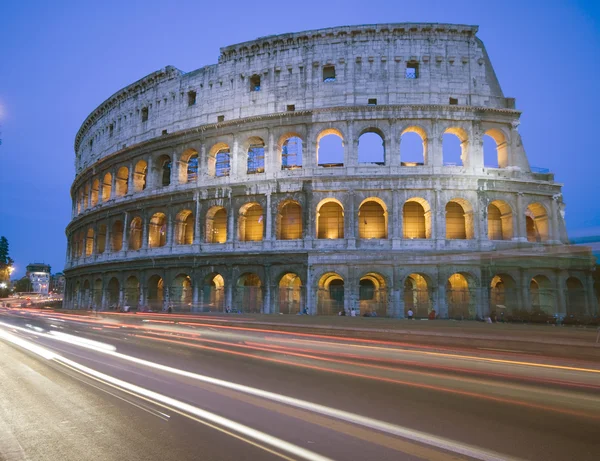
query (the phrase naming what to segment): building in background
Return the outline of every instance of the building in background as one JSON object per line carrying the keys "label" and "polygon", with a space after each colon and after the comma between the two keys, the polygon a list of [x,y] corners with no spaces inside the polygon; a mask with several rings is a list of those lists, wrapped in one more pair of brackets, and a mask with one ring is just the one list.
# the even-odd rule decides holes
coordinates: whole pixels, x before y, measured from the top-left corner
{"label": "building in background", "polygon": [[26,268],[26,275],[31,282],[31,288],[32,292],[43,294],[48,294],[50,286],[50,282],[51,266],[43,263],[30,263]]}
{"label": "building in background", "polygon": [[62,272],[58,272],[58,273],[52,275],[50,281],[50,291],[55,294],[60,294],[64,293],[65,281],[65,277],[63,273]]}

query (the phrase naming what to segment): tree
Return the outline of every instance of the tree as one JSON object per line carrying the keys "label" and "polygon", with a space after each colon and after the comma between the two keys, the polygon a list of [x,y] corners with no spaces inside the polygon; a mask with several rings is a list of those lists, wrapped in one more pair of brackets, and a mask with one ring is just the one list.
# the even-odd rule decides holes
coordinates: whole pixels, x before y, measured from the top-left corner
{"label": "tree", "polygon": [[12,266],[14,261],[10,258],[9,253],[9,244],[7,238],[1,235],[0,240],[0,282],[10,283],[10,269]]}
{"label": "tree", "polygon": [[31,292],[32,290],[32,284],[30,280],[27,276],[26,276],[17,281],[15,288],[15,291],[20,293],[25,292]]}

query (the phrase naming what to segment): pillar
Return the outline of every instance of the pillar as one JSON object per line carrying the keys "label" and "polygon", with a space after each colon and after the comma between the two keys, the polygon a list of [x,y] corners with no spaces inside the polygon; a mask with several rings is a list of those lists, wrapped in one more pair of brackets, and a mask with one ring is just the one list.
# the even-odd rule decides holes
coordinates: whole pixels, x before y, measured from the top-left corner
{"label": "pillar", "polygon": [[524,195],[521,191],[517,193],[516,218],[516,230],[514,233],[514,239],[518,241],[525,242],[527,241],[526,220],[525,211],[526,213],[525,199]]}
{"label": "pillar", "polygon": [[141,249],[143,250],[147,250],[148,248],[148,229],[149,223],[145,215],[142,218],[142,245]]}
{"label": "pillar", "polygon": [[268,314],[274,312],[271,305],[271,268],[268,264],[265,267],[265,290],[263,298],[263,313]]}
{"label": "pillar", "polygon": [[266,195],[266,208],[265,212],[266,216],[265,242],[267,247],[270,247],[273,239],[273,219],[271,207],[271,192],[269,191]]}
{"label": "pillar", "polygon": [[124,212],[123,223],[123,231],[122,242],[122,246],[121,250],[123,251],[127,251],[128,249],[128,233],[129,235],[128,228],[129,224],[128,219],[129,217],[128,212]]}
{"label": "pillar", "polygon": [[199,194],[195,192],[195,198],[194,196],[195,204],[195,212],[194,219],[195,223],[193,245],[200,245],[202,238],[202,230],[200,214],[201,214],[201,206]]}
{"label": "pillar", "polygon": [[174,221],[171,210],[167,215],[167,232],[166,245],[167,247],[171,247],[173,246],[174,238],[174,225],[173,221]]}

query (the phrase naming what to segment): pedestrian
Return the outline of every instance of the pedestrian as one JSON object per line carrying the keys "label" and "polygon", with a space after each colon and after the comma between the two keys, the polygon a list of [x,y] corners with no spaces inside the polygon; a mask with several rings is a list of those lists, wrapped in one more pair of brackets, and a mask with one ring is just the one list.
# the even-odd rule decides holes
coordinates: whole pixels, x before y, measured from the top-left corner
{"label": "pedestrian", "polygon": [[414,313],[410,307],[408,311],[407,310],[407,315],[408,319],[412,320],[414,316]]}
{"label": "pedestrian", "polygon": [[436,319],[436,313],[435,309],[432,309],[429,314],[428,317],[429,320],[433,320]]}

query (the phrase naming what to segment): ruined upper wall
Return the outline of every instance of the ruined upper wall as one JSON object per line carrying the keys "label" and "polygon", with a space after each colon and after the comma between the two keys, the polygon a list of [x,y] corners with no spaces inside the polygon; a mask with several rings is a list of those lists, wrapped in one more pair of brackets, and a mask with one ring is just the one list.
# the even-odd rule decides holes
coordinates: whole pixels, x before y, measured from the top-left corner
{"label": "ruined upper wall", "polygon": [[[367,105],[370,99],[376,99],[378,105],[448,105],[452,97],[458,105],[494,108],[513,108],[514,101],[504,97],[482,42],[476,38],[477,26],[438,24],[381,24],[340,27],[266,37],[222,48],[218,63],[187,73],[170,66],[153,73],[114,94],[89,115],[77,134],[75,144],[77,173],[106,155],[129,146],[169,133],[220,122],[284,112],[291,106],[296,110],[316,110],[329,107]],[[418,64],[418,79],[406,78],[406,67],[408,62]],[[335,66],[335,81],[323,81],[324,66]],[[260,76],[260,91],[251,91],[252,76]],[[191,91],[196,93],[195,103],[190,105]]]}

